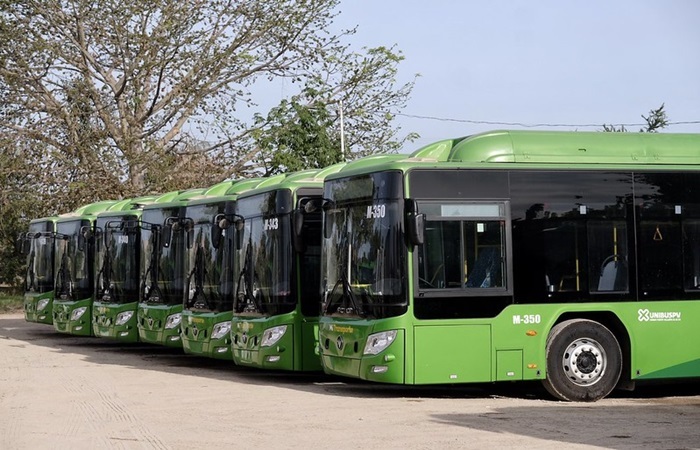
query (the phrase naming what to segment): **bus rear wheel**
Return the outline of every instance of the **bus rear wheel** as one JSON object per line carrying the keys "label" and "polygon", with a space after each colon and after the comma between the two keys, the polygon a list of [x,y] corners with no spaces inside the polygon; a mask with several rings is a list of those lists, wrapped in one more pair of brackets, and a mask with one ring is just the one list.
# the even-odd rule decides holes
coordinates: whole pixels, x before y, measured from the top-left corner
{"label": "bus rear wheel", "polygon": [[546,347],[546,379],[542,381],[545,389],[556,398],[567,401],[596,401],[605,397],[614,389],[620,379],[622,367],[622,353],[618,342],[613,333],[600,323],[584,319],[574,319],[565,321],[553,327],[548,337]]}

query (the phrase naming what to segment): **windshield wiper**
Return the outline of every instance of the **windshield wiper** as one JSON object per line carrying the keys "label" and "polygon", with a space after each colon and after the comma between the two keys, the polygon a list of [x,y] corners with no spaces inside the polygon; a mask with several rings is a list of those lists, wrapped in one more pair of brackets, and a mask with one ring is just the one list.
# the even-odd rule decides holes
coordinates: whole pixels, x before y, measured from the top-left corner
{"label": "windshield wiper", "polygon": [[[203,306],[211,310],[213,309],[211,304],[204,291],[204,279],[206,272],[202,248],[198,246],[196,253],[194,267],[188,276],[188,288],[191,281],[194,277],[194,285],[195,289],[191,299],[187,303],[187,307],[194,307],[198,308]],[[202,305],[199,300],[204,300]]]}
{"label": "windshield wiper", "polygon": [[144,286],[143,290],[144,292],[143,297],[145,302],[157,303],[162,302],[162,294],[160,289],[158,286],[158,270],[160,249],[158,245],[158,241],[155,237],[155,232],[151,236],[153,243],[151,255],[148,267],[144,275]]}
{"label": "windshield wiper", "polygon": [[102,299],[109,302],[112,298],[110,286],[111,282],[111,257],[109,247],[105,251],[103,258],[103,263],[99,273],[97,274],[96,279],[102,279]]}
{"label": "windshield wiper", "polygon": [[257,312],[263,315],[263,306],[253,289],[255,274],[254,269],[252,275],[249,273],[252,266],[252,261],[251,244],[249,244],[246,253],[244,266],[240,273],[237,281],[236,294],[234,298],[235,305],[235,310],[238,312]]}
{"label": "windshield wiper", "polygon": [[28,261],[27,270],[25,276],[25,291],[34,291],[38,290],[38,286],[35,286],[36,278],[34,268],[35,252],[32,250],[29,256]]}
{"label": "windshield wiper", "polygon": [[71,282],[68,265],[68,250],[67,245],[62,255],[61,260],[61,264],[57,278],[59,282],[57,288],[56,295],[63,300],[66,300],[72,297],[71,286]]}
{"label": "windshield wiper", "polygon": [[[341,275],[327,295],[330,297],[326,305],[325,313],[329,313],[333,303],[332,298],[333,294],[339,285],[341,285],[343,289],[343,293],[340,297],[342,306],[342,299],[347,299],[350,304],[350,308],[346,308],[341,312],[350,313],[355,312],[358,316],[363,317],[364,312],[357,299],[348,280],[344,270],[341,270]],[[336,311],[340,312],[340,304],[336,309]]]}

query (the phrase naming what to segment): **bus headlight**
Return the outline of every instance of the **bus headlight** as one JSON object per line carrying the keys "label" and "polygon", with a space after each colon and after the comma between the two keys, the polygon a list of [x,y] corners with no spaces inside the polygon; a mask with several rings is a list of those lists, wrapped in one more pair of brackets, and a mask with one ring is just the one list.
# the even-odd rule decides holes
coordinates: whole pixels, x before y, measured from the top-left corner
{"label": "bus headlight", "polygon": [[115,325],[119,326],[123,325],[130,320],[133,315],[133,311],[125,311],[120,313],[119,313],[116,318]]}
{"label": "bus headlight", "polygon": [[88,307],[79,307],[75,309],[74,309],[71,314],[70,319],[72,321],[78,320],[86,311]]}
{"label": "bus headlight", "polygon": [[215,324],[212,332],[211,339],[219,339],[229,334],[231,330],[231,321],[226,321],[228,322],[223,322]]}
{"label": "bus headlight", "polygon": [[43,310],[48,305],[49,301],[49,299],[45,298],[44,299],[40,299],[37,303],[36,310],[39,311]]}
{"label": "bus headlight", "polygon": [[178,327],[180,324],[182,316],[180,312],[175,314],[169,315],[166,320],[165,327],[165,329],[172,329]]}
{"label": "bus headlight", "polygon": [[390,330],[369,335],[365,346],[363,354],[366,355],[376,355],[388,348],[395,339],[398,330]]}
{"label": "bus headlight", "polygon": [[261,342],[261,347],[268,347],[273,345],[281,339],[285,333],[287,329],[287,325],[282,325],[280,326],[273,327],[264,331]]}

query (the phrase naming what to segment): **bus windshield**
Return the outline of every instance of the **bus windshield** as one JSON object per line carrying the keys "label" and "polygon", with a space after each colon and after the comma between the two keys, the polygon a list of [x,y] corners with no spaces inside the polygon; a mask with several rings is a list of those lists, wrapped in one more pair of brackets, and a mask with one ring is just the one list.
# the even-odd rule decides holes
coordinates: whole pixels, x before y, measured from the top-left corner
{"label": "bus windshield", "polygon": [[154,209],[144,210],[142,217],[141,238],[141,268],[143,288],[141,294],[141,301],[154,304],[175,305],[182,303],[184,292],[183,271],[185,234],[183,229],[173,230],[169,242],[161,242],[163,224],[169,217],[177,217],[180,208],[175,208]]}
{"label": "bus windshield", "polygon": [[88,298],[92,295],[92,288],[89,277],[87,244],[81,234],[81,227],[89,226],[89,222],[78,219],[57,223],[57,232],[55,250],[56,297],[61,300],[77,300]]}
{"label": "bus windshield", "polygon": [[[352,181],[340,180],[336,186],[331,185],[327,191],[331,196],[331,207],[326,209],[324,220],[325,235],[322,267],[323,281],[322,292],[323,298],[322,313],[326,315],[337,315],[363,317],[388,317],[400,314],[406,311],[406,255],[407,251],[402,230],[403,204],[397,197],[400,189],[400,174],[396,173],[375,174],[370,178]],[[355,200],[343,198],[342,193],[355,192],[361,199]]]}
{"label": "bus windshield", "polygon": [[193,220],[193,231],[188,244],[188,263],[186,308],[221,312],[232,310],[233,304],[232,268],[230,262],[232,258],[232,240],[227,238],[227,234],[235,233],[233,227],[223,231],[223,236],[215,243],[213,239],[213,221],[217,215],[224,212],[225,202],[214,204],[197,205],[187,208],[187,216]]}
{"label": "bus windshield", "polygon": [[289,214],[253,217],[245,221],[245,243],[241,253],[242,257],[241,265],[242,269],[237,284],[236,312],[240,314],[265,315],[276,315],[292,311],[297,303],[291,288],[292,248]]}
{"label": "bus windshield", "polygon": [[99,218],[97,222],[96,244],[97,252],[96,299],[106,302],[117,303],[126,303],[138,301],[138,279],[139,274],[138,257],[139,248],[138,243],[138,230],[135,216],[127,216],[122,218],[118,217]]}
{"label": "bus windshield", "polygon": [[30,241],[30,251],[27,260],[26,286],[25,287],[26,291],[41,293],[52,291],[54,288],[54,279],[53,275],[54,271],[54,236],[52,232],[46,230],[46,222],[37,223],[31,224],[29,230],[27,237]]}

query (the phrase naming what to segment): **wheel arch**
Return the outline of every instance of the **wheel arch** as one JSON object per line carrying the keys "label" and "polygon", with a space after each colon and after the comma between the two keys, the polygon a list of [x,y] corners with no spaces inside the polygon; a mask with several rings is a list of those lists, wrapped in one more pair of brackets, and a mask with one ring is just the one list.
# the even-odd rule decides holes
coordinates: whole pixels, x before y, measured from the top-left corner
{"label": "wheel arch", "polygon": [[632,390],[634,387],[631,380],[631,344],[629,331],[616,314],[610,311],[577,311],[573,312],[567,312],[558,317],[556,321],[552,324],[552,328],[562,322],[573,319],[587,319],[599,323],[607,328],[616,338],[620,347],[622,355],[622,371],[618,384],[618,388]]}

